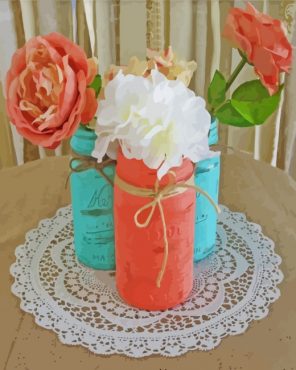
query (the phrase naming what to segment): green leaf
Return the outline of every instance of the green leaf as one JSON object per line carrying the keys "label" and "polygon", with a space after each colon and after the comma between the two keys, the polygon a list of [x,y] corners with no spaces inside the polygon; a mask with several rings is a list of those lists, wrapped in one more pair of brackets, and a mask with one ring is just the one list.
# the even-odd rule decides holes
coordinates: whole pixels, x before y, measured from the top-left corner
{"label": "green leaf", "polygon": [[97,74],[92,82],[89,86],[90,87],[94,89],[95,91],[96,96],[97,98],[101,89],[102,83],[101,76],[98,74]]}
{"label": "green leaf", "polygon": [[228,99],[215,113],[215,115],[220,123],[241,127],[246,127],[253,126],[253,124],[248,121],[238,112],[236,110],[231,104],[231,103]]}
{"label": "green leaf", "polygon": [[252,80],[254,81],[249,81],[239,86],[234,92],[231,99],[231,104],[240,115],[244,117],[248,121],[255,125],[263,124],[270,115],[277,109],[280,99],[280,97],[283,86],[284,85],[280,86],[279,91],[271,97],[266,89],[259,80]]}
{"label": "green leaf", "polygon": [[208,90],[208,100],[210,105],[214,108],[218,107],[220,105],[225,101],[226,87],[226,81],[223,75],[217,70],[216,71],[210,84]]}

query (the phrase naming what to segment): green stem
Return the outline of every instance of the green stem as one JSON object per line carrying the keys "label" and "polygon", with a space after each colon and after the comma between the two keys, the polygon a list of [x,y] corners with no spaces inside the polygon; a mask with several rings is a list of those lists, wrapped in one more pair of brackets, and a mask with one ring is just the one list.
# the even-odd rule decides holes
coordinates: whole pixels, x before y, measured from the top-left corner
{"label": "green stem", "polygon": [[[244,66],[247,62],[247,58],[245,56],[241,55],[242,59],[233,72],[226,83],[226,87],[225,92],[229,90],[230,87]],[[210,114],[213,116],[215,115],[215,111],[217,111],[225,102],[225,101],[217,107],[210,110]]]}
{"label": "green stem", "polygon": [[240,62],[237,66],[233,72],[230,76],[226,84],[226,91],[228,90],[240,72],[244,66],[247,62],[247,59],[244,57],[243,56]]}

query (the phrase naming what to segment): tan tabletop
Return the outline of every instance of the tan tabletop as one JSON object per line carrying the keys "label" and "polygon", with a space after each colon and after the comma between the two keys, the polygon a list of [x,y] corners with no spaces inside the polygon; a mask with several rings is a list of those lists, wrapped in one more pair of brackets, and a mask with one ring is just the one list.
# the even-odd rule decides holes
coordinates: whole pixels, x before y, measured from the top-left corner
{"label": "tan tabletop", "polygon": [[189,369],[212,370],[233,370],[237,369],[260,370],[296,370],[296,183],[281,171],[260,162],[255,161],[245,154],[223,154],[220,202],[233,210],[245,212],[249,219],[262,225],[263,232],[276,242],[276,252],[284,259],[281,268],[285,277],[280,286],[281,296],[271,307],[269,315],[264,319],[252,323],[244,334],[225,338],[217,348],[207,352],[193,351],[177,358],[167,358],[156,356],[140,359],[133,359],[123,356],[98,356],[79,346],[68,346],[61,343],[55,333],[37,326],[32,315],[25,313],[19,308],[20,301],[9,291],[13,280],[9,273],[9,267],[15,260],[14,253],[15,247],[24,242],[25,233],[32,228],[36,227],[40,219],[53,216],[58,208],[70,203],[69,190],[64,190],[65,180],[68,173],[68,157],[53,157],[29,163],[20,167],[0,171],[0,343],[0,370],[51,370],[55,369],[88,370],[115,370],[119,369],[138,370],[185,370]]}

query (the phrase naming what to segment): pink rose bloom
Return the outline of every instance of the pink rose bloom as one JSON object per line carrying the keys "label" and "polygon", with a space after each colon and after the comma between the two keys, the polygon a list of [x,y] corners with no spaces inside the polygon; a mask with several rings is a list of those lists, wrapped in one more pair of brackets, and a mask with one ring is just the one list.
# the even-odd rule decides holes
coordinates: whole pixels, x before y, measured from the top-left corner
{"label": "pink rose bloom", "polygon": [[13,57],[11,66],[6,77],[6,104],[8,116],[20,134],[34,144],[53,149],[57,147],[63,139],[71,137],[77,128],[80,122],[87,123],[93,118],[97,108],[97,102],[94,90],[88,87],[97,73],[97,66],[93,60],[88,60],[83,50],[78,46],[60,34],[52,33],[45,36],[38,36],[31,39],[21,48],[16,51]]}
{"label": "pink rose bloom", "polygon": [[253,64],[255,71],[258,75],[262,83],[267,89],[270,95],[277,92],[279,85],[279,72],[289,72],[292,60],[292,48],[286,36],[280,20],[275,19],[258,11],[248,2],[245,10],[237,8],[232,8],[229,13],[224,30],[223,35],[235,44],[235,46],[245,53],[249,63]]}

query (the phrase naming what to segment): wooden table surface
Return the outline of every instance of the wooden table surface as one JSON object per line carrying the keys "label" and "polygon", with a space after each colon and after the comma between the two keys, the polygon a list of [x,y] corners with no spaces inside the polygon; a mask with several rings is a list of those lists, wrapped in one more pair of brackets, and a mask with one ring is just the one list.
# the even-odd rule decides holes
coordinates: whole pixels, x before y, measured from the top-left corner
{"label": "wooden table surface", "polygon": [[42,328],[36,325],[33,316],[20,310],[20,301],[9,290],[14,279],[10,276],[9,267],[15,261],[14,253],[15,247],[24,242],[25,233],[32,228],[36,227],[40,219],[53,216],[58,208],[70,203],[69,189],[65,190],[65,182],[68,172],[68,157],[52,157],[32,162],[22,166],[0,171],[0,331],[0,370],[52,370],[56,369],[87,370],[115,370],[119,369],[138,370],[186,370],[190,369],[211,370],[233,370],[237,369],[260,370],[296,370],[296,183],[284,173],[263,163],[254,160],[244,153],[222,155],[222,170],[220,203],[227,205],[231,210],[244,212],[250,220],[262,225],[263,233],[275,241],[276,251],[283,259],[281,267],[284,274],[284,281],[280,284],[281,296],[272,306],[267,318],[252,323],[244,334],[225,338],[217,348],[207,352],[193,351],[177,358],[167,358],[156,356],[140,359],[133,359],[123,356],[98,356],[79,346],[68,346],[61,343],[54,332]]}

